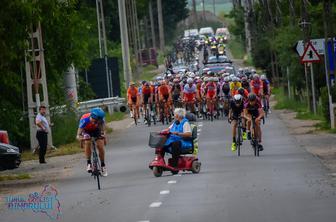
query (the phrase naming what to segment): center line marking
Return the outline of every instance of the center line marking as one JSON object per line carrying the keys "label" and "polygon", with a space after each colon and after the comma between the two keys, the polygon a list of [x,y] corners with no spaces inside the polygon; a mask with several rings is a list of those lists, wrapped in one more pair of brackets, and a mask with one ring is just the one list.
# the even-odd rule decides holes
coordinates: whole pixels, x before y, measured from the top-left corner
{"label": "center line marking", "polygon": [[169,194],[171,192],[168,190],[164,190],[159,192],[161,193],[159,194],[164,195]]}
{"label": "center line marking", "polygon": [[168,181],[168,184],[176,184],[178,182],[175,180],[170,180],[172,181]]}
{"label": "center line marking", "polygon": [[140,222],[151,222],[148,220],[140,220],[142,221],[137,221]]}
{"label": "center line marking", "polygon": [[152,208],[156,208],[161,206],[162,202],[154,202],[148,207]]}

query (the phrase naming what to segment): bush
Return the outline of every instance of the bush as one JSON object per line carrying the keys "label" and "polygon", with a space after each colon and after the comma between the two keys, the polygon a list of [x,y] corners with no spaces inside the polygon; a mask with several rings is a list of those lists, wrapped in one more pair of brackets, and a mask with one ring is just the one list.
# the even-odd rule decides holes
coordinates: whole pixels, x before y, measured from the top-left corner
{"label": "bush", "polygon": [[53,145],[57,146],[73,142],[76,138],[76,132],[78,128],[78,118],[75,112],[70,111],[64,113],[58,114],[54,114],[51,119],[53,124],[52,131],[53,141]]}

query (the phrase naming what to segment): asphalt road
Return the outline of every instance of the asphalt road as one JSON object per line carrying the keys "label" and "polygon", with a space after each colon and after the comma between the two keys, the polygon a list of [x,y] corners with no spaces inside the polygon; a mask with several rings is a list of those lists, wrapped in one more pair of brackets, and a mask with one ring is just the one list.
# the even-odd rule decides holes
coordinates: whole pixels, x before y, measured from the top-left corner
{"label": "asphalt road", "polygon": [[[316,158],[297,145],[293,137],[289,135],[286,128],[276,115],[272,114],[263,128],[264,134],[264,150],[259,158],[254,157],[249,142],[244,142],[242,156],[238,157],[230,151],[231,138],[229,124],[224,120],[211,122],[205,121],[198,121],[201,130],[199,138],[199,157],[202,163],[201,174],[181,173],[174,177],[167,171],[162,178],[155,178],[147,166],[154,156],[154,149],[147,147],[149,131],[158,131],[162,126],[149,128],[143,125],[131,127],[125,131],[114,133],[107,148],[107,165],[109,169],[109,177],[103,178],[102,185],[103,189],[98,191],[94,180],[84,171],[85,165],[85,159],[75,168],[75,174],[70,179],[53,184],[58,190],[62,211],[61,221],[102,222],[135,222],[140,221],[163,222],[202,222],[206,221],[213,222],[217,221],[242,222],[278,221],[333,222],[336,217],[336,189],[329,184],[328,172]],[[28,222],[51,221],[46,215],[29,211],[12,211],[8,210],[1,212],[1,221],[23,221]]]}

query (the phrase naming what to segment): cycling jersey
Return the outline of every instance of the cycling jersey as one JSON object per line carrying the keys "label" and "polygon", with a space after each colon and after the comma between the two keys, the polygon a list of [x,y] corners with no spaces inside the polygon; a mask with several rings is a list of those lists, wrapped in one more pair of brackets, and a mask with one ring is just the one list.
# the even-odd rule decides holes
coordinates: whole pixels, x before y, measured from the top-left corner
{"label": "cycling jersey", "polygon": [[244,109],[244,104],[242,103],[237,106],[235,102],[233,101],[231,101],[230,104],[230,108],[232,112],[232,116],[234,119],[238,119],[238,116],[240,116]]}
{"label": "cycling jersey", "polygon": [[248,100],[245,104],[245,106],[244,104],[246,111],[247,109],[248,114],[252,115],[254,117],[258,117],[259,115],[259,110],[262,106],[261,107],[261,103],[259,99],[257,99],[256,103],[253,105],[250,104]]}
{"label": "cycling jersey", "polygon": [[260,80],[257,81],[253,80],[251,82],[251,88],[253,89],[253,93],[257,94],[255,95],[260,95],[261,90],[263,86],[262,81]]}
{"label": "cycling jersey", "polygon": [[270,82],[267,80],[262,80],[263,89],[263,93],[264,95],[268,95],[269,94],[269,90]]}
{"label": "cycling jersey", "polygon": [[230,90],[232,91],[236,90],[241,87],[241,83],[239,82],[235,82],[237,83],[232,82],[231,84],[230,82]]}
{"label": "cycling jersey", "polygon": [[170,95],[169,94],[169,87],[165,85],[161,85],[163,86],[159,86],[158,89],[159,94],[163,95],[164,96]]}
{"label": "cycling jersey", "polygon": [[149,87],[143,87],[142,90],[142,94],[145,95],[150,95],[152,92],[151,87],[147,86]]}
{"label": "cycling jersey", "polygon": [[130,100],[134,103],[136,103],[137,102],[138,90],[136,87],[129,87],[127,93],[128,100],[130,101]]}
{"label": "cycling jersey", "polygon": [[[83,115],[82,115],[81,119],[80,117],[79,128],[82,129],[87,132],[93,132],[97,130],[99,130],[99,126],[100,126],[98,122],[94,123],[90,121],[90,119],[91,113],[87,113]],[[105,120],[104,119],[102,123],[104,123]]]}
{"label": "cycling jersey", "polygon": [[205,88],[207,95],[207,97],[211,97],[211,98],[215,96],[216,92],[216,84],[212,82],[211,82],[207,83],[207,84]]}
{"label": "cycling jersey", "polygon": [[184,87],[184,91],[183,92],[187,94],[197,93],[196,92],[196,88],[195,84],[191,84],[193,85],[191,86],[188,84],[187,83]]}
{"label": "cycling jersey", "polygon": [[224,95],[227,95],[225,96],[229,95],[230,91],[230,84],[228,83],[224,83],[222,87],[222,92],[223,90]]}

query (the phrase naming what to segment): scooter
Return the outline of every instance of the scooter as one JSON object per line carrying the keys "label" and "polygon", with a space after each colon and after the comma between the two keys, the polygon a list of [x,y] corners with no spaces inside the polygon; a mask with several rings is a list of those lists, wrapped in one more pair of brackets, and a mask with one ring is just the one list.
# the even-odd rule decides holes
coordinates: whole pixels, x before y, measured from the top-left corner
{"label": "scooter", "polygon": [[[149,168],[152,170],[155,177],[161,177],[164,171],[171,171],[172,175],[178,174],[179,171],[190,171],[195,174],[199,173],[201,168],[201,164],[196,156],[190,154],[194,153],[194,141],[197,137],[197,127],[195,126],[192,130],[193,135],[190,139],[192,142],[192,148],[188,150],[184,150],[179,156],[178,165],[176,168],[172,166],[173,161],[172,157],[168,159],[168,165],[166,162],[164,156],[164,149],[163,145],[165,140],[164,137],[168,138],[167,137],[171,134],[168,132],[163,132],[156,134],[163,140],[158,143],[157,147],[155,147],[155,153],[156,155],[153,161],[149,164]],[[150,147],[152,142],[149,142]],[[150,136],[152,138],[152,132]]]}

